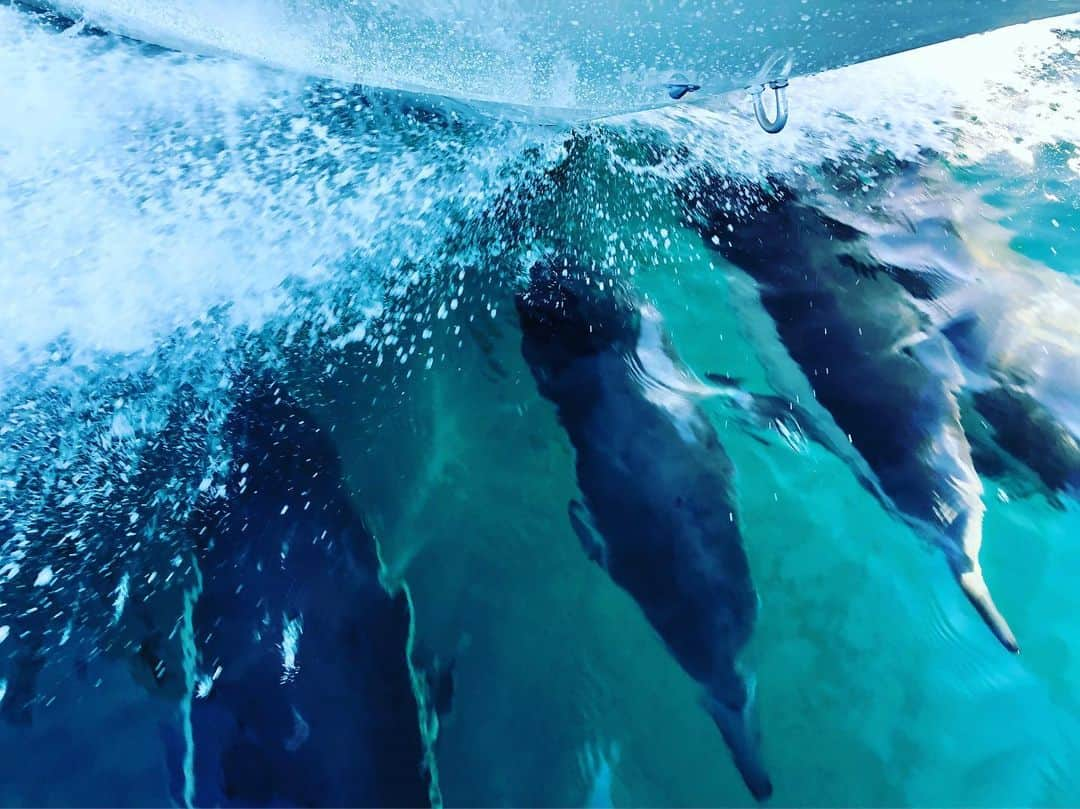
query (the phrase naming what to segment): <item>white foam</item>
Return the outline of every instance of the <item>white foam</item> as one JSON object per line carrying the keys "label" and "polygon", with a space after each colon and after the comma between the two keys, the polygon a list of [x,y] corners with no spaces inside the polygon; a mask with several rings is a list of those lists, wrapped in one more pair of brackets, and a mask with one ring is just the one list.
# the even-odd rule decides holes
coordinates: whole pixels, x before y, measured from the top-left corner
{"label": "white foam", "polygon": [[112,624],[118,623],[124,611],[129,594],[130,576],[128,573],[124,573],[116,589],[113,604],[113,613]]}
{"label": "white foam", "polygon": [[[0,222],[0,367],[10,370],[60,361],[57,344],[63,341],[81,363],[99,356],[151,350],[166,337],[224,306],[234,323],[255,329],[291,303],[281,285],[288,279],[317,285],[331,278],[344,261],[362,252],[390,254],[398,263],[416,259],[436,243],[447,205],[480,205],[486,176],[506,155],[499,142],[467,142],[435,125],[422,132],[417,122],[353,110],[364,99],[345,90],[312,106],[306,80],[244,62],[161,53],[117,38],[58,34],[11,7],[0,8]],[[336,111],[355,117],[356,131],[330,131],[325,123]],[[366,279],[350,281],[358,296]]]}
{"label": "white foam", "polygon": [[297,661],[300,639],[303,632],[303,623],[302,616],[291,618],[283,616],[282,640],[280,646],[282,658],[282,666],[281,683],[283,684],[293,681],[299,669],[299,665]]}
{"label": "white foam", "polygon": [[1064,142],[1080,145],[1080,37],[1058,37],[1056,30],[1080,31],[1080,15],[1071,15],[998,30],[895,55],[814,76],[792,80],[789,91],[792,118],[780,135],[765,135],[753,121],[749,97],[738,93],[704,103],[642,113],[621,120],[661,129],[699,161],[743,173],[761,175],[805,171],[826,160],[886,150],[901,158],[913,158],[925,149],[933,149],[958,162],[974,162],[991,154],[1006,153],[1030,165],[1038,146]]}
{"label": "white foam", "polygon": [[[150,350],[168,335],[225,305],[235,322],[254,329],[290,305],[281,284],[290,278],[321,284],[351,251],[384,251],[400,260],[422,256],[442,222],[437,211],[451,200],[478,208],[495,192],[483,182],[511,150],[489,145],[478,149],[428,133],[419,148],[401,132],[377,132],[368,121],[354,137],[333,136],[304,107],[302,79],[239,61],[148,54],[144,48],[110,38],[58,35],[11,6],[0,8],[0,221],[0,368],[13,369],[58,361],[57,344],[63,340],[81,363],[102,355]],[[1054,27],[1080,26],[1075,17],[1009,28],[792,82],[793,120],[780,136],[767,136],[752,124],[747,100],[740,96],[636,116],[713,165],[761,172],[794,171],[858,149],[885,148],[906,157],[928,146],[968,160],[1001,149],[1026,160],[1038,144],[1080,139],[1079,71],[1068,69],[1080,45],[1054,36]],[[327,341],[366,334],[361,319]],[[290,47],[285,32],[260,44],[268,50]],[[1051,81],[1039,72],[1052,59],[1063,77]],[[251,6],[230,6],[230,14],[256,13]]]}
{"label": "white foam", "polygon": [[[268,294],[283,278],[282,262],[273,260],[268,241],[282,241],[287,224],[259,217],[257,192],[243,195],[243,169],[227,166],[217,181],[199,178],[215,169],[213,158],[199,156],[196,139],[213,136],[218,125],[236,124],[245,107],[273,91],[277,77],[263,77],[247,66],[172,59],[148,59],[125,47],[105,49],[94,39],[57,36],[27,23],[26,17],[8,6],[0,9],[0,110],[0,146],[4,153],[0,168],[0,255],[5,256],[0,281],[0,365],[9,366],[21,359],[36,363],[47,362],[50,344],[66,335],[77,348],[110,352],[133,352],[178,326],[191,322],[215,303]],[[178,128],[193,140],[189,149],[167,142]],[[240,192],[228,199],[229,182]]]}

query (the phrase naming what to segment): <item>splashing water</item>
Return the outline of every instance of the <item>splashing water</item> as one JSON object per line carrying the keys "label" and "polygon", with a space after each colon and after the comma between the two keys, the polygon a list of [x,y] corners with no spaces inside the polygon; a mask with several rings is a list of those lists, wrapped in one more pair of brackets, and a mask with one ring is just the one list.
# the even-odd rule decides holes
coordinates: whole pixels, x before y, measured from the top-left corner
{"label": "splashing water", "polygon": [[[113,576],[117,618],[129,593],[165,585],[170,570],[125,571],[119,558],[143,542],[161,541],[170,522],[182,521],[197,496],[214,496],[228,462],[214,442],[240,369],[253,359],[267,370],[280,368],[285,354],[305,353],[312,359],[356,342],[405,367],[419,347],[394,345],[392,321],[402,312],[386,313],[384,301],[418,286],[422,276],[455,260],[442,256],[449,235],[482,212],[503,164],[515,155],[520,133],[427,108],[235,62],[192,58],[117,39],[57,28],[12,6],[0,7],[4,81],[0,135],[5,160],[0,171],[4,310],[0,319],[0,409],[0,523],[5,526],[2,553],[12,588],[34,572],[21,559],[36,545],[52,573],[36,584],[45,592],[76,586],[82,568]],[[154,493],[144,490],[150,466],[170,464],[173,477]],[[415,301],[408,316],[434,321],[434,313]],[[112,546],[105,558],[86,559],[91,548]]]}
{"label": "splashing water", "polygon": [[[1010,268],[1023,262],[1027,303],[1036,284],[1061,285],[1055,319],[1046,305],[1015,311],[1076,345],[1075,260],[1080,243],[1080,17],[1026,25],[793,82],[793,123],[775,139],[758,132],[741,97],[627,116],[578,132],[492,121],[454,104],[357,88],[232,58],[175,53],[0,4],[0,490],[0,655],[44,660],[74,646],[95,654],[139,653],[148,613],[182,616],[198,575],[177,534],[202,504],[227,499],[226,481],[253,460],[233,457],[224,436],[229,413],[256,379],[282,380],[334,428],[348,479],[383,530],[388,569],[410,581],[419,642],[460,660],[454,711],[438,742],[444,792],[458,802],[696,803],[744,800],[719,744],[662,740],[712,738],[691,693],[634,612],[581,561],[562,524],[571,480],[557,426],[525,389],[506,292],[535,258],[567,240],[591,256],[598,278],[633,275],[665,311],[687,362],[704,375],[722,358],[738,376],[768,384],[729,309],[741,293],[737,278],[718,282],[717,263],[690,235],[671,191],[701,170],[759,180],[816,176],[823,164],[853,165],[860,181],[852,208],[886,180],[877,158],[940,162],[980,204],[957,207],[954,225]],[[930,559],[869,502],[839,463],[814,448],[792,452],[733,440],[763,617],[756,643],[765,741],[784,803],[1075,802],[1079,741],[1072,632],[1056,617],[1076,606],[1069,584],[1076,505],[1039,500],[987,499],[988,569],[1021,568],[1001,589],[1027,642],[1022,662],[996,659]],[[300,619],[283,619],[269,636],[283,682],[296,678]],[[218,674],[199,671],[188,649],[181,664],[190,693],[208,699]],[[596,738],[613,739],[619,753],[582,768],[576,757]],[[489,769],[478,763],[508,749],[531,749],[535,757]],[[289,29],[255,45],[288,65]],[[6,671],[0,681],[0,709],[28,697]],[[783,492],[828,489],[787,503],[789,523],[774,529]],[[858,611],[913,628],[885,638]],[[986,792],[961,792],[955,780],[990,773]],[[42,707],[65,689],[47,680],[30,699]],[[978,727],[985,741],[967,750],[954,733]],[[527,448],[505,466],[482,457],[504,457],[510,444]],[[367,417],[386,435],[367,449]],[[1016,561],[1028,536],[1036,536],[1031,557]]]}

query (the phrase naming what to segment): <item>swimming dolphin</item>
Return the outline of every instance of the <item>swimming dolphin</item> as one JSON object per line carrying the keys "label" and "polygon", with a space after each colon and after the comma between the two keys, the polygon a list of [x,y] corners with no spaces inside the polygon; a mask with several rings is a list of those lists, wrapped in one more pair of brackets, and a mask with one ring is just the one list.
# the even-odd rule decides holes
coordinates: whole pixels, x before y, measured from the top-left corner
{"label": "swimming dolphin", "polygon": [[422,726],[426,717],[410,663],[411,605],[405,591],[392,594],[384,589],[375,541],[350,503],[333,444],[304,411],[270,391],[240,405],[232,416],[226,433],[233,463],[224,498],[213,498],[191,533],[199,549],[200,585],[195,593],[191,621],[195,647],[195,696],[191,704],[193,791],[185,797],[201,805],[342,805],[429,806],[433,776]]}
{"label": "swimming dolphin", "polygon": [[[1009,246],[1014,234],[995,222],[1002,217],[980,190],[963,186],[930,154],[924,162],[898,161],[881,166],[826,167],[827,182],[807,190],[806,199],[825,216],[852,227],[852,239],[834,242],[838,257],[853,261],[863,274],[891,276],[898,290],[949,342],[964,371],[962,406],[965,416],[968,438],[977,449],[976,468],[993,474],[1001,471],[999,463],[987,464],[988,451],[1002,450],[1030,469],[1048,492],[1077,494],[1080,489],[1080,359],[1077,322],[1080,317],[1080,289],[1073,280],[1020,255]],[[865,186],[859,175],[873,173],[873,187]]]}
{"label": "swimming dolphin", "polygon": [[844,245],[856,243],[860,231],[802,202],[794,191],[777,183],[771,188],[725,179],[694,195],[693,214],[707,244],[751,276],[783,346],[802,372],[796,385],[809,383],[806,395],[784,391],[806,407],[816,404],[831,427],[830,447],[851,463],[862,481],[882,502],[942,549],[958,584],[1002,644],[1010,651],[1018,651],[1016,638],[992,599],[979,562],[983,517],[982,488],[961,423],[957,393],[964,379],[948,340],[927,327],[926,319],[902,292],[902,283],[911,279],[865,265],[857,251],[845,252]]}
{"label": "swimming dolphin", "polygon": [[[45,586],[7,590],[0,612],[0,751],[13,764],[3,772],[6,792],[28,804],[95,805],[423,806],[439,800],[432,746],[434,701],[449,706],[449,671],[426,678],[411,665],[412,609],[406,589],[390,593],[383,585],[375,540],[349,501],[337,455],[327,435],[282,391],[255,383],[258,393],[241,394],[217,439],[217,458],[230,458],[229,472],[201,496],[197,510],[174,527],[162,517],[160,534],[127,561],[124,603],[106,601],[109,579],[81,576],[77,585],[55,590],[51,612],[31,608],[47,595]],[[179,434],[168,430],[149,457],[138,487],[151,502],[181,466]],[[26,619],[15,625],[8,610],[52,617],[85,591],[93,594],[84,615],[57,640]],[[158,572],[182,584],[154,594],[142,584]],[[64,772],[71,761],[89,762],[89,767]],[[102,558],[101,548],[90,545],[91,560]],[[26,638],[9,637],[12,626]]]}
{"label": "swimming dolphin", "polygon": [[758,605],[740,535],[732,465],[708,419],[682,387],[693,382],[669,348],[656,310],[636,303],[621,286],[600,286],[572,262],[540,262],[531,268],[527,287],[515,296],[522,332],[522,350],[542,394],[557,406],[558,416],[576,451],[577,477],[584,501],[570,503],[570,520],[591,559],[633,597],[682,668],[704,688],[704,702],[724,738],[746,786],[758,801],[767,798],[773,789],[761,757],[753,709],[753,690],[738,664],[739,653],[750,637]]}

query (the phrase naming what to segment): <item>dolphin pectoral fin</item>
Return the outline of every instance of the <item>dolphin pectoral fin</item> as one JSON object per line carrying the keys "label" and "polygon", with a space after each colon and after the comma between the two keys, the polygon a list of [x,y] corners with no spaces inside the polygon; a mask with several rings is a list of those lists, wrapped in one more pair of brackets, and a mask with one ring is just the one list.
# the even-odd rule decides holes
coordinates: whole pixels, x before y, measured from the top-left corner
{"label": "dolphin pectoral fin", "polygon": [[740,391],[730,398],[734,415],[752,437],[766,445],[773,443],[778,438],[795,452],[805,452],[809,438],[816,438],[813,433],[807,434],[810,423],[803,410],[783,397],[764,394],[755,394]]}
{"label": "dolphin pectoral fin", "polygon": [[585,552],[589,559],[603,568],[607,569],[607,546],[595,525],[592,516],[585,505],[577,500],[571,500],[568,507],[568,515],[572,526],[580,541]]}
{"label": "dolphin pectoral fin", "polygon": [[966,571],[956,570],[956,576],[962,590],[988,626],[1004,647],[1012,653],[1019,653],[1018,642],[1004,617],[996,607],[984,579],[980,568],[976,566]]}
{"label": "dolphin pectoral fin", "polygon": [[807,442],[807,433],[804,424],[810,424],[804,411],[785,398],[773,395],[752,393],[743,390],[741,380],[724,374],[709,372],[704,376],[712,385],[711,393],[720,397],[727,403],[738,422],[742,424],[750,436],[767,447],[778,437],[794,451],[801,452],[805,450]]}

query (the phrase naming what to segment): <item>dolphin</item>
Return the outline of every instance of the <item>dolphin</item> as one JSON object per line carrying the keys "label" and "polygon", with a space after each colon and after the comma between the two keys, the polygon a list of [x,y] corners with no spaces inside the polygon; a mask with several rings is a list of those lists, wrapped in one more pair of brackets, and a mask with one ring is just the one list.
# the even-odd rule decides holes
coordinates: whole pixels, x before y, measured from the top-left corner
{"label": "dolphin", "polygon": [[[433,702],[449,703],[452,685],[446,676],[427,678],[412,665],[413,615],[408,589],[385,588],[376,541],[351,503],[336,451],[326,432],[280,388],[261,381],[243,382],[223,426],[214,432],[215,484],[204,488],[194,511],[171,524],[161,516],[159,534],[121,569],[132,570],[128,603],[109,603],[110,583],[120,576],[85,576],[50,595],[45,586],[8,590],[0,614],[0,753],[14,764],[4,772],[6,791],[27,803],[252,806],[424,806],[440,802],[432,746],[436,725]],[[168,428],[136,481],[150,508],[184,462],[178,431]],[[9,609],[59,622],[59,641],[28,620],[13,623]],[[145,586],[147,571],[178,584],[155,594]],[[34,607],[48,595],[56,606],[47,613]],[[76,614],[73,601],[85,592],[86,610]],[[62,606],[78,623],[54,620]],[[70,761],[90,762],[90,767],[64,772]],[[90,546],[88,558],[100,561],[101,547]],[[163,497],[156,517],[173,506]]]}
{"label": "dolphin", "polygon": [[583,269],[562,258],[535,264],[515,301],[522,330],[522,351],[543,396],[555,403],[560,421],[576,451],[577,478],[583,498],[570,504],[570,520],[589,557],[636,601],[677,662],[703,689],[703,702],[721,732],[747,788],[757,800],[765,800],[773,790],[761,755],[751,682],[739,665],[739,653],[750,638],[757,611],[757,598],[742,543],[736,504],[733,466],[711,424],[686,389],[694,383],[669,346],[657,310],[636,302],[624,287],[593,281]]}
{"label": "dolphin", "polygon": [[816,408],[831,437],[828,445],[852,465],[864,485],[895,513],[942,550],[961,589],[1006,650],[1018,652],[1017,639],[991,597],[979,560],[984,510],[982,487],[961,422],[958,394],[964,376],[950,344],[902,292],[919,279],[886,264],[868,263],[858,249],[860,230],[801,201],[796,191],[775,182],[771,187],[730,179],[708,184],[692,198],[692,215],[707,244],[749,275],[787,353],[799,367],[808,395],[793,394],[802,406]]}
{"label": "dolphin", "polygon": [[190,711],[193,794],[183,796],[199,805],[294,805],[429,806],[437,786],[425,731],[428,721],[424,695],[410,661],[413,616],[407,591],[389,592],[381,581],[382,568],[375,540],[351,504],[333,444],[306,413],[284,395],[268,391],[237,406],[225,431],[232,462],[223,498],[212,498],[190,529],[199,560],[200,583],[193,595],[191,614],[193,698]]}
{"label": "dolphin", "polygon": [[[898,282],[898,290],[949,342],[964,371],[962,406],[965,416],[968,437],[976,451],[976,468],[994,475],[1002,465],[984,462],[995,446],[1029,468],[1048,493],[1080,493],[1080,357],[1077,322],[1080,312],[1080,288],[1075,281],[1019,254],[1009,246],[1015,234],[995,222],[1002,217],[980,190],[963,186],[930,154],[925,161],[899,161],[884,166],[826,167],[829,183],[811,189],[807,195],[825,216],[853,227],[857,237],[837,244],[837,255],[855,263],[863,273],[888,275]],[[872,187],[865,186],[858,176],[870,172],[876,177]]]}

